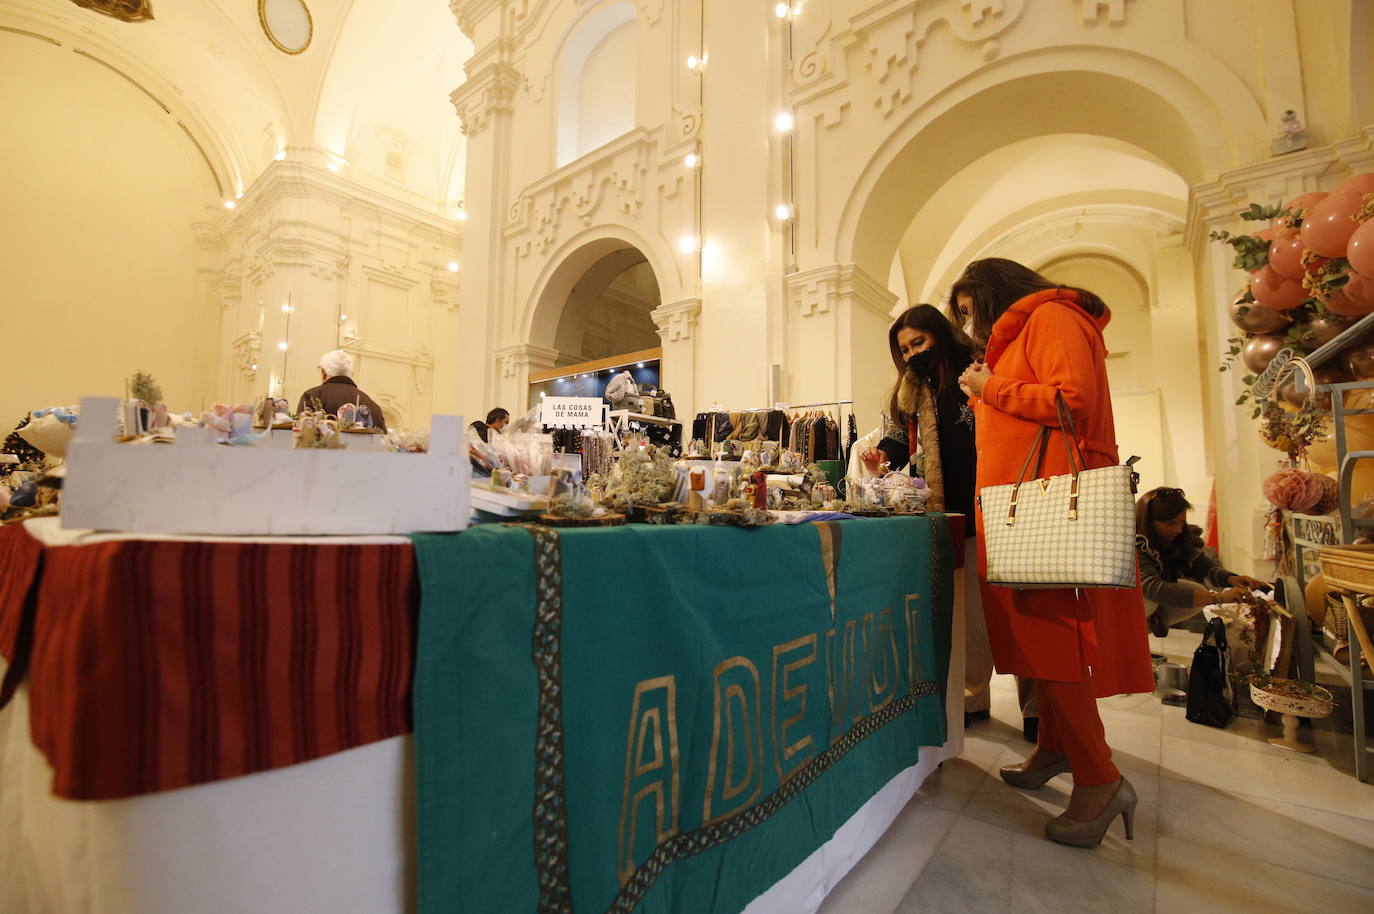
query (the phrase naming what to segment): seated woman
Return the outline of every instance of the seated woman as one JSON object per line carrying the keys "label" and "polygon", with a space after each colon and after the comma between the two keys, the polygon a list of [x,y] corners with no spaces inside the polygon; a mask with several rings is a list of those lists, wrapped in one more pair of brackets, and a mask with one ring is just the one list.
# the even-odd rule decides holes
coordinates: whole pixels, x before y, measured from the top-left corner
{"label": "seated woman", "polygon": [[1200,528],[1187,524],[1187,513],[1191,506],[1179,488],[1159,487],[1138,498],[1136,509],[1137,549],[1142,590],[1151,631],[1157,638],[1166,636],[1169,627],[1198,613],[1205,606],[1217,603],[1249,601],[1251,589],[1267,589],[1268,585],[1250,576],[1235,574],[1222,566],[1213,550],[1204,546]]}

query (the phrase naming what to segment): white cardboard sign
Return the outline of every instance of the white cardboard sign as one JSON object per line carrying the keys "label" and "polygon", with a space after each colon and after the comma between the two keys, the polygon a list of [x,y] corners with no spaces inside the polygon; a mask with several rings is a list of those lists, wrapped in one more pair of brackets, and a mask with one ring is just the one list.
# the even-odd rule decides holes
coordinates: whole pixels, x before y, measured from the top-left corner
{"label": "white cardboard sign", "polygon": [[370,438],[360,448],[303,450],[269,445],[234,447],[218,445],[205,429],[181,428],[173,445],[117,444],[113,439],[118,400],[85,397],[74,443],[69,450],[61,513],[63,527],[164,534],[253,535],[396,534],[463,530],[469,520],[470,470],[461,417],[433,415],[429,453],[406,454],[382,452]]}
{"label": "white cardboard sign", "polygon": [[576,397],[544,397],[540,404],[540,422],[544,427],[563,428],[581,428],[600,427],[605,424],[606,403],[598,398]]}

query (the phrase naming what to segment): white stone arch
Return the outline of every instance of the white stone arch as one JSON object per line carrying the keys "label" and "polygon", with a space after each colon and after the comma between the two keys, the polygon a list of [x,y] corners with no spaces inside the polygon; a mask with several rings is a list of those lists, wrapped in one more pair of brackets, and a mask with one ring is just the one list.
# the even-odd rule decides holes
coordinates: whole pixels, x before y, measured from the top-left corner
{"label": "white stone arch", "polygon": [[[558,49],[554,71],[555,88],[554,102],[550,109],[553,118],[554,156],[553,166],[557,168],[572,162],[601,143],[590,145],[579,137],[584,72],[590,58],[614,33],[637,22],[637,8],[630,0],[609,0],[590,7],[570,22]],[[616,112],[625,116],[625,133],[636,125],[635,90],[637,79],[637,62],[633,59],[628,62],[630,104],[628,112]],[[603,142],[615,137],[602,137]]]}
{"label": "white stone arch", "polygon": [[535,346],[554,348],[565,305],[574,286],[591,268],[606,258],[621,251],[636,249],[645,257],[657,281],[661,300],[666,303],[674,302],[681,294],[681,282],[672,255],[661,242],[655,243],[626,227],[618,225],[600,225],[580,232],[563,243],[546,261],[523,306],[516,332],[519,341]]}
{"label": "white stone arch", "polygon": [[[1126,49],[1063,47],[1037,50],[993,63],[968,79],[945,88],[893,130],[880,142],[845,202],[835,237],[835,262],[856,264],[872,275],[887,275],[897,240],[922,202],[962,167],[962,160],[948,154],[924,154],[931,150],[972,149],[984,151],[1032,137],[1058,133],[1097,135],[1123,140],[1158,157],[1192,185],[1241,160],[1243,151],[1261,155],[1267,127],[1258,103],[1237,77],[1213,60],[1196,60],[1191,74],[1160,60]],[[1206,91],[1197,81],[1206,77]]]}

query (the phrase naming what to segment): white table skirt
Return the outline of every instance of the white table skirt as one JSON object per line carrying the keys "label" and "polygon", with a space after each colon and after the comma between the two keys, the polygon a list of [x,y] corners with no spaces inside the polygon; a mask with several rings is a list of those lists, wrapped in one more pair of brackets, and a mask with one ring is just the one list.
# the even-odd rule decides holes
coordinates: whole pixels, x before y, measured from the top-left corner
{"label": "white table skirt", "polygon": [[[415,910],[413,736],[398,737],[290,767],[162,793],[114,801],[69,801],[52,796],[52,769],[30,739],[26,686],[0,715],[0,912],[11,914],[400,914]],[[964,575],[958,572],[948,693],[949,739],[944,747],[923,749],[919,763],[897,775],[800,866],[749,905],[746,914],[813,914],[836,884],[865,855],[940,762],[959,755],[963,747]]]}

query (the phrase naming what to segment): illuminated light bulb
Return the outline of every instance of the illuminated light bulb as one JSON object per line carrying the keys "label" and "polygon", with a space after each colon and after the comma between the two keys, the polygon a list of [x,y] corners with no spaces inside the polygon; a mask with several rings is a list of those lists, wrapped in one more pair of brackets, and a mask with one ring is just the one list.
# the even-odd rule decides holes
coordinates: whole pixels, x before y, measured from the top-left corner
{"label": "illuminated light bulb", "polygon": [[250,367],[251,370],[256,371],[258,367],[256,363],[252,363]]}
{"label": "illuminated light bulb", "polygon": [[684,159],[684,165],[689,169],[697,167],[700,163],[700,156],[696,153],[688,153]]}
{"label": "illuminated light bulb", "polygon": [[696,237],[691,235],[684,235],[679,239],[678,246],[680,251],[685,254],[689,254],[695,252],[698,248],[698,242]]}
{"label": "illuminated light bulb", "polygon": [[338,317],[341,322],[347,320],[347,314],[342,314]]}
{"label": "illuminated light bulb", "polygon": [[785,19],[791,11],[787,3],[778,3],[775,7],[775,16],[780,19]]}
{"label": "illuminated light bulb", "polygon": [[790,132],[793,128],[795,124],[793,115],[789,112],[778,113],[775,119],[775,123],[776,129],[780,132]]}
{"label": "illuminated light bulb", "polygon": [[448,270],[451,272],[459,272],[459,264],[455,261],[450,261],[447,266]]}
{"label": "illuminated light bulb", "polygon": [[237,200],[242,198],[244,194],[243,190],[238,190],[235,195],[235,199]]}
{"label": "illuminated light bulb", "polygon": [[281,161],[285,159],[286,155],[285,149],[281,149],[274,155],[274,160]]}
{"label": "illuminated light bulb", "polygon": [[225,200],[223,205],[227,209],[233,210],[237,205],[235,200]]}
{"label": "illuminated light bulb", "polygon": [[468,215],[464,209],[461,209],[457,212],[456,217],[457,221],[464,222],[468,220]]}
{"label": "illuminated light bulb", "polygon": [[782,221],[789,221],[792,217],[792,209],[790,205],[786,204],[779,204],[774,211],[777,218]]}
{"label": "illuminated light bulb", "polygon": [[642,362],[638,362],[636,367],[640,368],[644,368],[646,363]]}
{"label": "illuminated light bulb", "polygon": [[291,313],[292,307],[288,304],[284,304],[280,307],[283,313]]}
{"label": "illuminated light bulb", "polygon": [[286,341],[282,341],[277,344],[277,348],[281,351],[286,351],[288,348],[288,344]]}
{"label": "illuminated light bulb", "polygon": [[700,65],[699,59],[694,55],[688,57],[687,62],[687,67],[693,71],[697,71]]}
{"label": "illuminated light bulb", "polygon": [[327,162],[327,168],[332,172],[339,172],[339,167],[338,163],[334,161]]}

